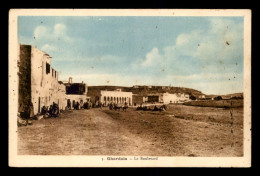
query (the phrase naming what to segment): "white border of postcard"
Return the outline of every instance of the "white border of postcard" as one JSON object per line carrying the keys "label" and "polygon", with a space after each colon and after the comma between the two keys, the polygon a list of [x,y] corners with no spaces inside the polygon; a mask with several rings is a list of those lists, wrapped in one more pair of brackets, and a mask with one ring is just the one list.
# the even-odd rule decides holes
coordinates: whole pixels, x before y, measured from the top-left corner
{"label": "white border of postcard", "polygon": [[[250,167],[251,165],[251,10],[225,10],[189,9],[157,9],[155,10],[139,9],[61,9],[11,9],[9,12],[9,64],[9,120],[9,166],[14,167]],[[244,146],[244,157],[160,157],[159,155],[158,160],[122,160],[116,161],[112,160],[102,160],[105,156],[63,156],[19,155],[17,153],[17,121],[18,81],[17,74],[18,42],[18,16],[243,16],[244,18]],[[132,156],[121,156],[127,158]]]}

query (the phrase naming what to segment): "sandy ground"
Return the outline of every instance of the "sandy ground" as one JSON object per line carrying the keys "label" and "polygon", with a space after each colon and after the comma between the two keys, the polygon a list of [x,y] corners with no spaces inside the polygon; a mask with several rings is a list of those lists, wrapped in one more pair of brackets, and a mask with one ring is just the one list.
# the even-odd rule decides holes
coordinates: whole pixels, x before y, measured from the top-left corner
{"label": "sandy ground", "polygon": [[25,154],[34,155],[105,155],[166,156],[243,156],[243,109],[233,109],[233,126],[231,123],[230,110],[226,109],[202,107],[196,107],[180,105],[172,105],[164,112],[138,111],[130,108],[125,112],[121,112],[111,111],[107,108],[86,110],[77,110],[70,112],[62,113],[57,119],[44,119],[37,121],[33,121],[33,125],[18,128],[18,153],[21,155]]}

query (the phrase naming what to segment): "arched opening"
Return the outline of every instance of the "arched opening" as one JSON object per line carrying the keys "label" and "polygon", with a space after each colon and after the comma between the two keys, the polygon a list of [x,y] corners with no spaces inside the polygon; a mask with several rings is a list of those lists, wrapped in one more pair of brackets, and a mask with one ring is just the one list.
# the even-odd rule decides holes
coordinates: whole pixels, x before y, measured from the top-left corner
{"label": "arched opening", "polygon": [[99,102],[99,97],[97,95],[95,98],[95,103],[98,102]]}

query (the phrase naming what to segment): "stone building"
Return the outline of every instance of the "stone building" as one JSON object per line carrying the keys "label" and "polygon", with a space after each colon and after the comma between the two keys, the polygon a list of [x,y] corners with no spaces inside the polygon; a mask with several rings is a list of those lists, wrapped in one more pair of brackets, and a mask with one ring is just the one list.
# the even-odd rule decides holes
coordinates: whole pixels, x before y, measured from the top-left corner
{"label": "stone building", "polygon": [[70,77],[68,82],[64,81],[63,82],[66,87],[66,104],[68,108],[70,104],[72,108],[73,108],[76,102],[77,104],[77,101],[80,105],[80,107],[83,107],[83,104],[86,102],[90,101],[90,97],[87,97],[87,95],[88,89],[87,84],[83,83],[85,82],[79,83],[72,83],[72,77]]}
{"label": "stone building", "polygon": [[120,105],[124,105],[126,103],[131,106],[132,104],[132,92],[124,92],[120,90],[122,89],[116,89],[118,90],[111,91],[103,90],[96,92],[97,91],[89,92],[88,91],[88,96],[90,96],[92,103],[95,103],[100,102],[106,106],[110,103],[114,103]]}
{"label": "stone building", "polygon": [[132,99],[133,105],[137,106],[145,102],[146,98],[145,100],[146,96],[141,95],[137,94],[133,94],[133,101]]}
{"label": "stone building", "polygon": [[58,73],[55,69],[51,67],[51,59],[52,57],[48,54],[30,45],[20,45],[20,56],[18,59],[19,73],[18,71],[19,78],[19,82],[18,86],[19,92],[18,107],[24,106],[22,107],[27,110],[32,102],[34,114],[40,113],[43,106],[49,107],[53,102],[57,103],[60,109],[64,109],[66,105],[65,95],[65,87],[62,83],[58,81]]}

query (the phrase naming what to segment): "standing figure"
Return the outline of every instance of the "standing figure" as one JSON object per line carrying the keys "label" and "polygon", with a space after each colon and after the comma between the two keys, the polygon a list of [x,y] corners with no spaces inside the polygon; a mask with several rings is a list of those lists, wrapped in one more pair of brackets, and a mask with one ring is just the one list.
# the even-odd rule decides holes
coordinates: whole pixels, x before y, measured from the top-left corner
{"label": "standing figure", "polygon": [[29,112],[30,110],[29,115],[30,113],[29,117],[32,118],[34,117],[34,112],[33,103],[31,102],[30,101]]}
{"label": "standing figure", "polygon": [[127,103],[125,101],[125,104],[123,108],[123,111],[125,111],[125,113],[128,107]]}
{"label": "standing figure", "polygon": [[79,110],[80,109],[80,105],[78,101],[77,101],[76,105],[76,109]]}
{"label": "standing figure", "polygon": [[71,110],[71,103],[72,102],[68,101],[68,109]]}
{"label": "standing figure", "polygon": [[109,105],[109,110],[113,110],[113,104],[111,102]]}
{"label": "standing figure", "polygon": [[99,100],[98,105],[99,109],[100,108],[101,111],[102,109],[102,104]]}

